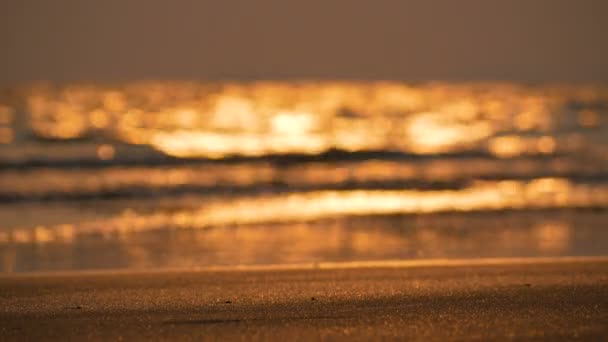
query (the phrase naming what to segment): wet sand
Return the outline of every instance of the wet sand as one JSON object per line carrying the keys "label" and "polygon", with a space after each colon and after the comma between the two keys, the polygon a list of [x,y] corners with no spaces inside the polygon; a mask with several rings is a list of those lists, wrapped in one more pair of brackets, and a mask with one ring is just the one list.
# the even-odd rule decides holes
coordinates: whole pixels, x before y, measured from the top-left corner
{"label": "wet sand", "polygon": [[31,340],[44,339],[78,340],[85,339],[164,340],[168,339],[197,340],[203,338],[211,340],[308,340],[312,339],[367,340],[381,338],[403,338],[427,340],[563,339],[599,340],[608,335],[608,263],[605,259],[557,260],[546,262],[510,262],[440,265],[366,265],[362,267],[333,267],[329,269],[272,269],[217,271],[104,272],[0,276],[0,332],[3,340]]}

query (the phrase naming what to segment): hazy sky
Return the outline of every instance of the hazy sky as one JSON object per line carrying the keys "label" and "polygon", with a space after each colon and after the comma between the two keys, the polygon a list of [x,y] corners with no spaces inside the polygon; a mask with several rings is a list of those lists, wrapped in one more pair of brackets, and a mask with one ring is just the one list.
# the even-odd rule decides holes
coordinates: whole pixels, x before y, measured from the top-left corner
{"label": "hazy sky", "polygon": [[8,84],[30,80],[117,80],[151,78],[192,79],[256,78],[265,79],[290,78],[356,78],[420,80],[437,79],[491,80],[608,82],[608,0],[277,0],[1,0],[0,5],[0,84]]}

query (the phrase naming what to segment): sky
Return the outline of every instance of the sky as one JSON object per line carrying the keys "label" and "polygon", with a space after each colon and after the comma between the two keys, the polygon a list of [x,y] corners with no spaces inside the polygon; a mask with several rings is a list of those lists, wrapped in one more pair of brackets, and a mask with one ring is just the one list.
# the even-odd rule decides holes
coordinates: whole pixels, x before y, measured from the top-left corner
{"label": "sky", "polygon": [[8,85],[36,80],[65,81],[116,81],[146,79],[387,79],[413,81],[432,80],[509,80],[525,82],[561,82],[608,83],[608,1],[599,0],[247,0],[4,0],[0,2],[0,84]]}

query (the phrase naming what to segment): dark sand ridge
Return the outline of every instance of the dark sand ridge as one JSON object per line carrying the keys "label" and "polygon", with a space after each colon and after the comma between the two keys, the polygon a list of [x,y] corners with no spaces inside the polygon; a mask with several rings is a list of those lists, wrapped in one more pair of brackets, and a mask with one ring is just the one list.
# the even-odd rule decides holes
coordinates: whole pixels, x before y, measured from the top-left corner
{"label": "dark sand ridge", "polygon": [[330,269],[263,269],[220,271],[105,272],[0,276],[0,332],[4,340],[26,340],[43,338],[68,339],[186,339],[199,340],[202,336],[217,339],[259,339],[306,340],[323,338],[336,339],[412,338],[420,340],[534,338],[599,340],[608,333],[608,261],[601,259],[524,260],[468,263],[415,267],[366,264],[353,268],[328,265]]}

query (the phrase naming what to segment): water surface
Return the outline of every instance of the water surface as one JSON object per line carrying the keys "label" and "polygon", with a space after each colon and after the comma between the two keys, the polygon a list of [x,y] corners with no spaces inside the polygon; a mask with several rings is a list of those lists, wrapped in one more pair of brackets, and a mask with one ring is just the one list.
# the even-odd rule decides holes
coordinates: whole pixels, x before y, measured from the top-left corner
{"label": "water surface", "polygon": [[12,272],[119,268],[136,269],[381,260],[414,260],[463,258],[593,256],[608,254],[608,177],[608,88],[597,86],[529,86],[506,83],[447,84],[443,83],[410,84],[391,82],[284,82],[212,83],[147,81],[122,84],[42,84],[4,89],[0,95],[0,272]]}

